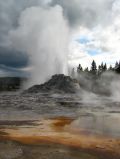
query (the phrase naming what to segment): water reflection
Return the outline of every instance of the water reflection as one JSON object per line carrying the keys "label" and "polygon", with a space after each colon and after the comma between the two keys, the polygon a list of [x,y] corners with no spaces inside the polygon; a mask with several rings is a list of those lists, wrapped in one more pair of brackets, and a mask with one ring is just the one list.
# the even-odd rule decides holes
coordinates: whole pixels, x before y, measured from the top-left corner
{"label": "water reflection", "polygon": [[83,130],[83,132],[85,131],[89,133],[89,134],[93,134],[106,136],[119,138],[120,136],[120,124],[119,126],[120,120],[120,115],[115,114],[115,115],[104,114],[100,115],[101,114],[92,114],[87,116],[87,114],[83,114],[85,115],[81,115],[78,119],[73,122],[71,126],[78,129],[78,128]]}
{"label": "water reflection", "polygon": [[120,136],[120,103],[116,102],[112,99],[108,97],[103,97],[92,94],[83,98],[82,95],[76,94],[29,94],[25,95],[17,93],[13,93],[7,94],[2,93],[4,94],[0,94],[0,120],[39,120],[42,118],[47,118],[63,116],[72,118],[76,119],[71,125],[74,129],[78,128],[83,130],[83,132],[88,132],[92,134],[96,134],[115,137],[119,138]]}

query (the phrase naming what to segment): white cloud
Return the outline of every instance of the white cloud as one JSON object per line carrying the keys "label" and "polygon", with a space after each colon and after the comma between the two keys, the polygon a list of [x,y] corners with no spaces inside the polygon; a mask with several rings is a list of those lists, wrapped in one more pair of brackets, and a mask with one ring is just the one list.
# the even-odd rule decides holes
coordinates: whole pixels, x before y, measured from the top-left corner
{"label": "white cloud", "polygon": [[92,59],[89,54],[85,51],[85,47],[86,46],[82,45],[76,41],[72,41],[70,45],[69,46],[69,65],[71,65],[73,67],[77,67],[79,63],[82,64],[82,65],[84,68],[88,65],[89,66],[92,60]]}
{"label": "white cloud", "polygon": [[[90,65],[90,60],[91,62],[94,58],[99,65],[102,61],[107,63],[108,64],[112,64],[120,60],[120,2],[119,0],[115,0],[117,1],[114,1],[111,11],[109,22],[109,24],[104,26],[99,24],[95,26],[95,27],[91,29],[84,27],[80,27],[79,31],[75,32],[73,37],[74,41],[72,41],[70,48],[70,58],[70,63],[78,65],[79,63],[83,64],[84,67],[88,65],[89,67]],[[86,43],[83,43],[75,42],[75,39],[77,39],[81,37],[82,36],[88,37],[89,40],[90,38],[90,42]],[[98,51],[99,53],[95,55],[90,55],[89,52],[86,51],[89,50],[89,49]]]}

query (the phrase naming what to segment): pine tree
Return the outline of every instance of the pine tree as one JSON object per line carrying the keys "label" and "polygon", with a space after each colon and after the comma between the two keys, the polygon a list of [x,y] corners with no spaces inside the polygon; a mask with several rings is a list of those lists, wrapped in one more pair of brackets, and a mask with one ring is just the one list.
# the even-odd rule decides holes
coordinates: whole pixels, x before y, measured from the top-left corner
{"label": "pine tree", "polygon": [[107,64],[105,62],[105,65],[103,67],[103,71],[107,71]]}
{"label": "pine tree", "polygon": [[101,65],[101,69],[103,72],[104,65],[102,61]]}
{"label": "pine tree", "polygon": [[79,66],[77,68],[77,72],[78,74],[83,71],[83,69],[80,63]]}
{"label": "pine tree", "polygon": [[94,74],[98,73],[97,72],[97,66],[95,61],[93,60],[92,64],[91,65],[91,72]]}
{"label": "pine tree", "polygon": [[100,75],[101,74],[103,70],[102,65],[99,65],[98,68],[98,74]]}
{"label": "pine tree", "polygon": [[108,69],[109,71],[113,71],[113,68],[111,64],[110,67]]}
{"label": "pine tree", "polygon": [[85,72],[89,72],[89,70],[87,66],[84,71]]}
{"label": "pine tree", "polygon": [[115,71],[118,73],[120,73],[120,62],[118,63],[116,63]]}
{"label": "pine tree", "polygon": [[119,67],[119,63],[116,61],[115,65],[115,69],[117,69]]}

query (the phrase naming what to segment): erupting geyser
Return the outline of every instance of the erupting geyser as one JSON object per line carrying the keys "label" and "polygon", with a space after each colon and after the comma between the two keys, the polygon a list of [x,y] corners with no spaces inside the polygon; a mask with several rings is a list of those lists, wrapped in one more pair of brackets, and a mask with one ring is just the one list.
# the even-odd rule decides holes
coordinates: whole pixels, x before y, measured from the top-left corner
{"label": "erupting geyser", "polygon": [[67,56],[68,50],[67,52],[68,40],[69,42],[68,37],[69,28],[66,21],[63,16],[63,12],[61,7],[60,6],[57,6],[53,7],[44,8],[38,7],[33,7],[29,8],[22,12],[21,16],[19,20],[19,25],[17,29],[13,31],[10,32],[10,36],[12,43],[13,46],[18,49],[29,54],[30,60],[31,65],[32,63],[32,72],[31,79],[29,85],[38,84],[45,82],[48,79],[54,74],[59,73],[57,74],[62,73],[67,74]]}

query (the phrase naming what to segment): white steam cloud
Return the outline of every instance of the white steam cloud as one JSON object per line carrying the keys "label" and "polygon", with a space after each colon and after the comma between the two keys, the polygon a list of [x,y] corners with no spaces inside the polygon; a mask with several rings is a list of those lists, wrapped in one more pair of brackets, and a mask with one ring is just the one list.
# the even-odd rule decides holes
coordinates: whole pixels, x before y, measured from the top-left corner
{"label": "white steam cloud", "polygon": [[109,17],[113,2],[115,1],[113,0],[52,0],[51,5],[53,6],[57,4],[61,5],[62,6],[64,10],[64,14],[67,19],[68,19],[69,23],[72,27],[77,26],[77,27],[79,26],[92,27],[97,25],[100,24],[100,25],[102,24],[106,25],[105,24],[110,22],[109,19]]}
{"label": "white steam cloud", "polygon": [[84,73],[77,74],[76,72],[75,76],[76,78],[79,82],[81,87],[80,92],[80,96],[82,100],[82,102],[89,105],[91,104],[96,106],[97,105],[102,106],[106,101],[115,102],[120,102],[120,86],[119,84],[120,80],[120,76],[114,72],[109,71],[105,71],[99,78],[96,78],[90,74],[84,72]]}
{"label": "white steam cloud", "polygon": [[30,57],[30,61],[33,67],[32,71],[32,75],[30,83],[30,85],[35,84],[39,84],[46,81],[51,76],[54,74],[58,73],[62,73],[67,74],[67,56],[68,52],[67,48],[68,44],[69,30],[67,23],[67,22],[64,18],[62,12],[63,12],[61,7],[60,6],[56,6],[54,7],[50,7],[45,9],[40,7],[33,7],[29,8],[22,12],[19,22],[19,26],[16,30],[10,31],[10,34],[9,34],[12,46],[18,50],[25,52],[27,52]]}

